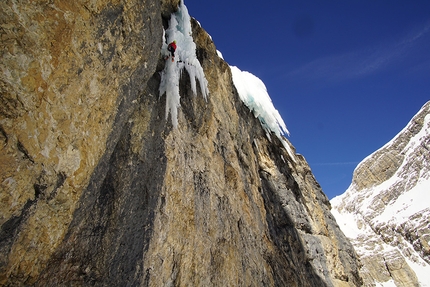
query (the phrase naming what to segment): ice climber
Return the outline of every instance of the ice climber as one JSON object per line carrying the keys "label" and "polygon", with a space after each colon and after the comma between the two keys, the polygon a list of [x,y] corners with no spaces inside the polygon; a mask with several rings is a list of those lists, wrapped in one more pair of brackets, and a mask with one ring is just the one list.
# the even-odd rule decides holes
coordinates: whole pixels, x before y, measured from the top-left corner
{"label": "ice climber", "polygon": [[167,49],[171,54],[172,58],[172,62],[174,62],[174,58],[175,56],[174,54],[177,47],[176,45],[176,41],[175,40],[169,44]]}

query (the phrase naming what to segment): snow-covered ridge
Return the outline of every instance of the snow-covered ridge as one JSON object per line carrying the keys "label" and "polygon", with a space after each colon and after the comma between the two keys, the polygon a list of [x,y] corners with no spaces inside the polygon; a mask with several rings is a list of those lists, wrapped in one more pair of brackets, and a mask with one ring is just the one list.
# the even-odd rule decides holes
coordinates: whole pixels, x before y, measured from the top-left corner
{"label": "snow-covered ridge", "polygon": [[[423,192],[420,197],[422,199],[430,196],[430,187],[427,182],[430,178],[430,166],[425,163],[430,160],[429,155],[428,146],[430,142],[430,101],[420,111],[408,124],[405,128],[386,144],[360,162],[355,170],[355,173],[361,167],[370,162],[382,152],[387,153],[391,151],[391,147],[395,144],[400,150],[395,151],[401,156],[402,160],[395,172],[390,178],[376,185],[360,191],[353,183],[344,194],[332,199],[332,204],[336,205],[341,201],[350,205],[354,205],[354,210],[362,213],[366,215],[372,214],[373,221],[376,221],[375,216],[381,214],[382,210],[374,205],[381,193],[386,193],[401,188],[401,191],[396,190],[400,196],[405,194],[413,191],[423,185],[429,187],[428,192]],[[422,128],[414,134],[410,132],[416,124],[416,117],[427,109],[429,113],[422,115]],[[393,196],[388,199],[384,199],[386,204],[385,209],[399,200],[399,196]],[[424,164],[418,165],[418,163],[424,163]],[[403,142],[399,143],[402,138]]]}
{"label": "snow-covered ridge", "polygon": [[[384,146],[364,159],[357,167],[354,173],[354,182],[345,193],[331,200],[333,214],[341,229],[353,244],[364,265],[363,270],[365,277],[374,279],[382,286],[410,286],[401,284],[403,279],[395,278],[394,273],[399,271],[409,275],[408,281],[415,276],[419,286],[430,286],[430,150],[430,102],[428,101],[403,130]],[[394,173],[381,182],[377,181],[371,185],[363,185],[360,181],[367,180],[367,176],[378,176],[373,173],[367,173],[366,170],[386,172],[378,167],[386,154],[396,155],[397,162],[393,163]],[[388,285],[387,277],[382,276],[384,271],[392,275],[394,285]],[[381,266],[380,274],[370,270]],[[399,270],[391,266],[402,266]]]}
{"label": "snow-covered ridge", "polygon": [[[403,135],[409,130],[414,123],[414,122],[413,118],[401,131],[388,142],[385,144],[380,148],[366,157],[357,165],[356,170],[365,162],[370,158],[374,156],[377,153],[384,149],[387,149],[391,146]],[[404,149],[406,150],[412,146],[412,148],[415,144],[419,143],[421,137],[424,135],[428,134],[428,119],[425,119],[426,123],[425,122],[423,126],[424,128],[419,135],[416,135],[414,139],[409,140],[409,146]],[[423,106],[414,118],[422,111],[425,110],[426,105],[428,105],[428,102],[427,104]]]}

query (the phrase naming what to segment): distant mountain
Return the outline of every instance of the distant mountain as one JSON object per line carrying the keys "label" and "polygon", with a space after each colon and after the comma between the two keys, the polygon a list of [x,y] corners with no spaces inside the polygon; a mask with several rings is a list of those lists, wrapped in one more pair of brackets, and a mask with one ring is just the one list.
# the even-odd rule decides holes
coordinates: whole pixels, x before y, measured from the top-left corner
{"label": "distant mountain", "polygon": [[384,146],[363,160],[355,169],[352,183],[345,193],[331,200],[333,214],[341,229],[353,244],[363,264],[361,271],[365,286],[430,286],[430,143],[430,102],[427,102],[402,131]]}

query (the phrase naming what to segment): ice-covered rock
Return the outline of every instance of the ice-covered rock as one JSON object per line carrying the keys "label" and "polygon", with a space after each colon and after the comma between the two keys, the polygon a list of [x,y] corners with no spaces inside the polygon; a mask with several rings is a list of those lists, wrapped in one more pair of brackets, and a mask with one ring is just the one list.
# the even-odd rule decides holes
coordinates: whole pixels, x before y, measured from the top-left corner
{"label": "ice-covered rock", "polygon": [[[198,81],[202,96],[206,99],[209,93],[207,81],[202,67],[196,56],[196,45],[192,36],[191,19],[188,10],[183,1],[181,1],[177,12],[172,14],[169,23],[169,27],[163,35],[163,45],[161,51],[162,56],[166,58],[165,69],[162,71],[159,92],[160,97],[166,93],[166,120],[170,112],[173,126],[177,128],[178,122],[177,115],[180,104],[179,82],[184,69],[188,72],[193,93],[197,95],[197,88],[196,81]],[[168,50],[168,44],[174,41],[176,42],[177,47],[173,57]]]}

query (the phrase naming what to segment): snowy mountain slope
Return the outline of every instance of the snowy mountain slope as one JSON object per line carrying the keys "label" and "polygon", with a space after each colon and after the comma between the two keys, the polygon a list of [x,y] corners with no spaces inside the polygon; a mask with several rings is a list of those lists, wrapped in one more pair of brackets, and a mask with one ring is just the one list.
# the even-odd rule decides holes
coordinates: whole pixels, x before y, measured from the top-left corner
{"label": "snowy mountain slope", "polygon": [[353,182],[345,193],[331,200],[332,212],[344,233],[352,242],[364,265],[361,270],[366,286],[414,286],[430,286],[430,144],[430,102],[427,102],[402,131],[383,147],[366,158],[359,164],[354,172]]}

